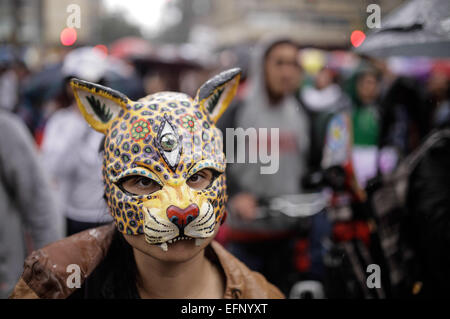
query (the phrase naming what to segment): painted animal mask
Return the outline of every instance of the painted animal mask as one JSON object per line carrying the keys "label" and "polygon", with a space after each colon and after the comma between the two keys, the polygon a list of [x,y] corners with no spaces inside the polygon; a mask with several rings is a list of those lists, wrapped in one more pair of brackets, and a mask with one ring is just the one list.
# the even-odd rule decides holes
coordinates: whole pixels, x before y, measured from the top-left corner
{"label": "painted animal mask", "polygon": [[234,96],[240,79],[240,69],[231,69],[220,74],[207,81],[198,91],[194,99],[185,94],[173,92],[162,92],[147,96],[136,101],[132,101],[122,94],[109,88],[73,78],[71,84],[81,113],[92,127],[105,135],[103,169],[106,199],[117,228],[121,233],[133,235],[144,234],[147,243],[158,245],[166,251],[168,247],[167,243],[183,239],[194,239],[199,246],[203,240],[213,235],[217,223],[222,222],[225,216],[226,191],[225,174],[226,159],[223,151],[222,134],[215,124],[230,103]]}

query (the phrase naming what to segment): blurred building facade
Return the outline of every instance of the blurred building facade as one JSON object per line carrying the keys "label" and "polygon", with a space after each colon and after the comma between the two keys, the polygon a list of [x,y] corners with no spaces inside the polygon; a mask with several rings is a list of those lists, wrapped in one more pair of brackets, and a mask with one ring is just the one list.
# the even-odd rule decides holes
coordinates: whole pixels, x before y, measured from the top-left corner
{"label": "blurred building facade", "polygon": [[77,30],[77,43],[91,43],[96,41],[98,36],[98,29],[99,13],[102,8],[100,0],[0,0],[0,42],[6,43],[6,42],[20,45],[25,44],[34,44],[55,45],[60,43],[60,34],[63,29],[67,27],[67,20],[71,13],[67,11],[68,6],[74,4],[79,6],[81,17],[81,27]]}
{"label": "blurred building facade", "polygon": [[[381,9],[381,17],[402,3],[404,0],[260,0],[183,0],[178,2],[189,19],[191,26],[191,39],[210,38],[215,41],[217,46],[221,47],[246,42],[254,42],[266,33],[289,35],[304,45],[312,45],[327,48],[339,48],[348,46],[351,32],[356,29],[366,30],[365,23],[369,14],[366,7],[370,4],[378,4]],[[208,34],[208,27],[211,28]]]}
{"label": "blurred building facade", "polygon": [[44,6],[43,15],[45,23],[44,26],[43,42],[50,44],[54,44],[59,43],[60,31],[67,27],[67,20],[71,13],[66,11],[70,4],[75,4],[80,7],[81,21],[81,27],[75,31],[77,31],[77,42],[90,44],[98,40],[99,23],[99,16],[101,8],[102,8],[100,0],[44,0],[43,3]]}
{"label": "blurred building facade", "polygon": [[[165,6],[165,15],[174,11],[182,17],[178,23],[165,30],[158,36],[158,42],[180,43],[184,42],[203,43],[218,47],[225,47],[243,43],[254,42],[267,33],[289,35],[306,46],[317,46],[325,48],[339,48],[348,47],[351,32],[357,29],[366,30],[367,8],[368,4],[379,4],[382,17],[406,0],[231,0],[169,0]],[[60,44],[60,32],[67,26],[67,19],[71,13],[66,11],[69,5],[76,4],[81,8],[81,28],[77,30],[77,44],[93,44],[107,38],[105,32],[114,35],[127,36],[111,30],[121,21],[114,21],[106,26],[101,24],[107,14],[103,6],[102,0],[0,0],[0,43],[5,42],[21,44],[36,43],[51,45]],[[124,29],[125,25],[120,24],[119,29]]]}
{"label": "blurred building facade", "polygon": [[42,15],[42,0],[0,0],[0,43],[21,43],[40,42],[43,26]]}

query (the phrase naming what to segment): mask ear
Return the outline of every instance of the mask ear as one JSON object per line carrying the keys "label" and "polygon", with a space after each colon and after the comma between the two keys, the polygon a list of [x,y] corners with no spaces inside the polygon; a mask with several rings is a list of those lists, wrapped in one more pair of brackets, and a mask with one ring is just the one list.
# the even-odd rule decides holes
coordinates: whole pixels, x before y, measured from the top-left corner
{"label": "mask ear", "polygon": [[127,110],[127,104],[129,103],[129,99],[121,93],[112,89],[97,84],[73,78],[70,82],[76,100],[79,108],[82,114],[91,127],[100,132],[105,134],[113,121],[122,109]]}
{"label": "mask ear", "polygon": [[210,114],[212,120],[215,124],[227,108],[231,102],[237,90],[241,73],[241,69],[235,68],[223,72],[213,77],[201,86],[197,93],[196,99],[203,109]]}

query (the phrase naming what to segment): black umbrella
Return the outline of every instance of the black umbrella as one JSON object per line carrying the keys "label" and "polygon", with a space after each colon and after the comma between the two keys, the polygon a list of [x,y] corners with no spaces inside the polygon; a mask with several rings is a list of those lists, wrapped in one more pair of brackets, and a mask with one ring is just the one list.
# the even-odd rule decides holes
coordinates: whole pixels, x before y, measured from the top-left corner
{"label": "black umbrella", "polygon": [[395,10],[385,18],[382,18],[381,28],[369,34],[363,43],[354,52],[377,57],[400,56],[417,56],[440,57],[450,57],[450,0],[411,0]]}
{"label": "black umbrella", "polygon": [[61,72],[61,63],[56,63],[45,67],[40,71],[32,75],[26,82],[23,87],[23,91],[25,98],[30,100],[34,104],[38,104],[53,98],[63,90],[63,75]]}

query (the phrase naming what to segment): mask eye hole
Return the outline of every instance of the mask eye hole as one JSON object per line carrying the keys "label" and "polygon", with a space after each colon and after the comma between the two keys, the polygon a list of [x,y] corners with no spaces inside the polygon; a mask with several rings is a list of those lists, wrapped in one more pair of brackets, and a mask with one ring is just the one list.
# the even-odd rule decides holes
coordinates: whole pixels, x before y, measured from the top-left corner
{"label": "mask eye hole", "polygon": [[199,171],[192,175],[187,179],[186,184],[193,189],[198,190],[206,189],[206,188],[210,187],[213,182],[220,173],[212,169],[211,169],[206,168]]}
{"label": "mask eye hole", "polygon": [[123,178],[118,181],[118,185],[123,191],[132,195],[148,195],[153,193],[161,189],[161,185],[152,179],[144,176],[136,175],[131,175]]}

